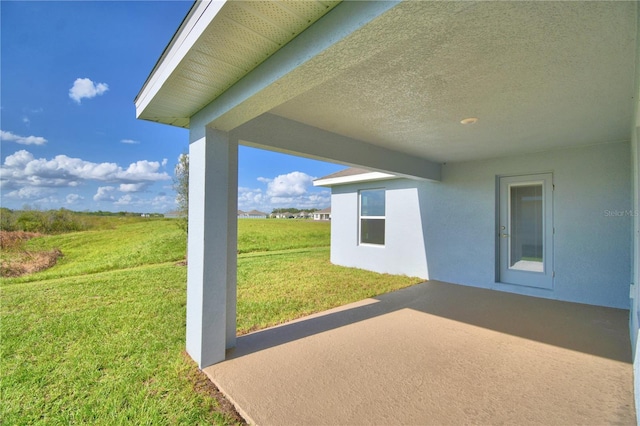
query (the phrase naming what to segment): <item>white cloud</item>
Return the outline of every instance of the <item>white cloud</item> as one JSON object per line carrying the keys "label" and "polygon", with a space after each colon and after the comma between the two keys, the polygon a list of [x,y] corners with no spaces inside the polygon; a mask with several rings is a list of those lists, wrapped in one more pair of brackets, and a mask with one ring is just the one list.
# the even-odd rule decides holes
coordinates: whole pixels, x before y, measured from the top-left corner
{"label": "white cloud", "polygon": [[39,114],[43,112],[43,108],[24,108],[23,111],[22,121],[25,125],[26,127],[30,127],[31,121],[30,115],[35,114]]}
{"label": "white cloud", "polygon": [[168,163],[168,159],[166,158],[164,158],[161,163],[162,166],[165,167],[166,167],[167,163]]}
{"label": "white cloud", "polygon": [[140,183],[136,183],[120,184],[119,188],[117,189],[122,192],[138,192],[142,191],[148,187],[148,183],[146,182],[142,182]]}
{"label": "white cloud", "polygon": [[98,202],[103,201],[115,201],[115,197],[112,195],[116,188],[111,186],[107,186],[103,187],[99,187],[96,194],[93,196],[93,200]]}
{"label": "white cloud", "polygon": [[308,175],[298,171],[280,175],[274,178],[260,177],[257,180],[267,185],[266,192],[258,188],[254,188],[238,187],[238,205],[240,209],[245,210],[256,209],[269,212],[278,207],[292,207],[301,209],[324,208],[330,205],[330,192],[325,189],[318,189],[314,188],[310,191],[314,177]]}
{"label": "white cloud", "polygon": [[85,199],[83,197],[78,194],[71,193],[73,194],[68,194],[65,199],[67,204],[74,204]]}
{"label": "white cloud", "polygon": [[36,208],[39,208],[43,206],[41,205],[45,205],[49,207],[52,206],[59,205],[60,203],[59,199],[57,197],[53,196],[48,196],[50,197],[46,197],[35,200],[34,205],[35,206],[39,206]]}
{"label": "white cloud", "polygon": [[187,161],[187,165],[188,163],[188,154],[181,153],[183,154],[180,154],[177,160],[176,167],[175,165],[174,173],[177,175],[181,173],[182,172],[183,164],[183,157],[185,157]]}
{"label": "white cloud", "polygon": [[164,195],[159,194],[159,195],[155,197],[150,201],[153,206],[166,208],[171,207],[175,207],[175,200],[171,197]]}
{"label": "white cloud", "polygon": [[[45,187],[52,187],[77,186],[85,181],[97,181],[118,184],[136,184],[147,185],[157,181],[169,180],[172,178],[165,172],[160,172],[160,162],[143,160],[131,163],[126,170],[114,163],[95,163],[63,155],[59,155],[49,160],[44,158],[36,159],[29,151],[21,150],[6,158],[4,163],[0,168],[0,181],[4,187],[15,188],[26,186]],[[132,187],[124,187],[130,191]]]}
{"label": "white cloud", "polygon": [[32,200],[44,197],[53,193],[50,189],[30,187],[25,187],[10,192],[5,195],[7,198],[19,200]]}
{"label": "white cloud", "polygon": [[82,99],[85,98],[89,99],[94,97],[100,95],[104,94],[109,88],[106,83],[95,83],[91,80],[87,78],[77,78],[74,82],[72,87],[69,91],[69,97],[75,101],[76,103],[80,104]]}
{"label": "white cloud", "polygon": [[122,207],[127,206],[129,207],[134,206],[139,209],[145,207],[158,211],[164,211],[171,210],[176,208],[175,200],[168,196],[156,196],[151,199],[143,199],[137,196],[130,194],[125,194],[112,204]]}
{"label": "white cloud", "polygon": [[[123,173],[129,176],[154,176],[159,175],[157,171],[160,167],[160,162],[151,162],[146,160],[142,160],[134,163],[131,163],[127,170]],[[159,180],[157,179],[148,179],[151,180]],[[165,172],[163,174],[168,177]]]}
{"label": "white cloud", "polygon": [[146,203],[138,197],[134,196],[130,194],[125,194],[127,195],[121,196],[116,202],[115,200],[114,205],[121,206],[139,205],[143,205]]}
{"label": "white cloud", "polygon": [[130,139],[122,139],[120,142],[124,144],[139,144],[140,142],[136,140]]}
{"label": "white cloud", "polygon": [[270,197],[285,197],[300,196],[306,193],[308,187],[312,185],[312,183],[315,178],[299,171],[295,171],[284,175],[279,175],[273,179],[261,178],[263,177],[257,179],[263,183],[267,183],[267,195]]}
{"label": "white cloud", "polygon": [[282,207],[295,207],[301,209],[319,208],[318,209],[324,208],[330,205],[331,197],[329,192],[325,190],[318,193],[310,194],[306,194],[301,196],[291,197],[272,197],[269,201],[273,206]]}
{"label": "white cloud", "polygon": [[24,166],[34,159],[33,155],[29,152],[25,150],[20,150],[13,154],[6,157],[5,162],[5,167],[14,168],[22,167]]}
{"label": "white cloud", "polygon": [[243,210],[251,210],[263,206],[267,200],[263,193],[261,189],[254,189],[242,187],[238,187],[238,207]]}
{"label": "white cloud", "polygon": [[0,140],[4,141],[13,142],[24,145],[43,145],[47,143],[47,139],[42,137],[32,136],[26,136],[28,137],[16,135],[9,131],[4,131],[0,130]]}

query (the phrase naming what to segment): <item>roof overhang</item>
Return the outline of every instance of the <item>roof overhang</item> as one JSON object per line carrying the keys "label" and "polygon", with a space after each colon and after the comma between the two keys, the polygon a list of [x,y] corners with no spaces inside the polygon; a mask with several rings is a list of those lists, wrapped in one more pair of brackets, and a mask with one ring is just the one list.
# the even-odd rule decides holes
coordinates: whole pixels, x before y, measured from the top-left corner
{"label": "roof overhang", "polygon": [[328,176],[324,178],[317,179],[313,181],[313,186],[329,187],[357,183],[397,179],[401,177],[392,174],[373,171],[344,176],[340,176],[334,177]]}
{"label": "roof overhang", "polygon": [[[260,127],[265,120],[329,133],[347,142],[429,161],[433,164],[493,158],[564,148],[629,140],[633,121],[638,43],[638,2],[425,2],[419,1],[389,2],[239,2],[231,1],[224,4],[197,2],[135,101],[139,118],[192,128],[192,142],[206,126],[229,132]],[[308,23],[300,22],[279,42],[248,43],[244,37],[265,38],[257,23],[269,23],[274,32],[298,21],[288,8],[293,3],[309,14]],[[313,158],[336,159],[320,146],[295,142],[280,149],[293,153],[315,150]],[[380,166],[349,161],[344,164],[365,166],[384,171]],[[461,119],[477,117],[477,124],[463,125]],[[261,8],[273,9],[268,20]],[[246,140],[258,147],[261,141]]]}
{"label": "roof overhang", "polygon": [[341,0],[316,0],[283,2],[271,1],[197,1],[193,5],[135,99],[137,118],[182,127],[189,127],[190,118],[236,83],[337,5]]}

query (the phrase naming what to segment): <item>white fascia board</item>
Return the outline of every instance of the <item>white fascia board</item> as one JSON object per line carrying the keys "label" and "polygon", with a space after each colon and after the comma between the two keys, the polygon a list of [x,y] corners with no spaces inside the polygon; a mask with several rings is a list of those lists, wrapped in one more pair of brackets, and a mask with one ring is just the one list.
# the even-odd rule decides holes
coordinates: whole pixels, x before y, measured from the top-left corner
{"label": "white fascia board", "polygon": [[135,100],[136,112],[136,117],[139,118],[150,103],[193,46],[226,3],[227,0],[223,0],[213,1],[206,0],[199,1],[193,6],[185,20],[172,39],[142,88]]}
{"label": "white fascia board", "polygon": [[386,173],[378,172],[371,172],[355,175],[345,176],[333,178],[323,179],[318,179],[313,181],[313,185],[316,186],[328,187],[341,185],[354,183],[376,181],[382,180],[397,179],[401,177],[395,175]]}

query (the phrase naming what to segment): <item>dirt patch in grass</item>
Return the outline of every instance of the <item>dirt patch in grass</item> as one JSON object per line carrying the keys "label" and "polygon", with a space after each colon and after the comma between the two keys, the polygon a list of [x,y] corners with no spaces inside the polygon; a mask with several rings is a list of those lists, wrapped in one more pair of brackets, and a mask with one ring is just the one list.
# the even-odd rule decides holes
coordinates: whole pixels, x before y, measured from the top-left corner
{"label": "dirt patch in grass", "polygon": [[16,250],[21,249],[23,243],[27,241],[32,238],[42,236],[42,234],[32,232],[14,231],[0,231],[0,248],[7,250]]}
{"label": "dirt patch in grass", "polygon": [[205,373],[198,369],[186,352],[182,352],[186,362],[192,364],[188,374],[188,378],[193,385],[195,391],[198,393],[209,396],[216,400],[218,407],[212,407],[212,410],[223,414],[233,421],[234,424],[241,425],[247,425],[247,422],[239,415],[234,406],[210,380]]}
{"label": "dirt patch in grass", "polygon": [[23,244],[30,239],[41,235],[42,234],[18,231],[14,232],[0,231],[0,247],[3,251],[0,261],[0,276],[10,278],[33,273],[47,269],[53,266],[57,263],[58,258],[62,257],[63,253],[57,248],[45,251],[29,251],[23,249]]}

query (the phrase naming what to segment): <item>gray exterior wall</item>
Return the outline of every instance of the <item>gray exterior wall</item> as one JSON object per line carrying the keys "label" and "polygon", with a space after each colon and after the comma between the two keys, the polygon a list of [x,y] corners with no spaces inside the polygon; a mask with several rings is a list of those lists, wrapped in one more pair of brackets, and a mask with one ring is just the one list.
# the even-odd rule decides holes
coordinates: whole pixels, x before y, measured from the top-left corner
{"label": "gray exterior wall", "polygon": [[[422,227],[419,189],[416,181],[405,179],[397,179],[332,187],[331,258],[332,263],[379,272],[428,278],[427,261],[425,254],[424,235]],[[385,246],[359,245],[358,222],[358,190],[374,188],[386,188],[386,215]]]}
{"label": "gray exterior wall", "polygon": [[[636,407],[640,407],[640,354],[638,350],[638,344],[640,341],[639,319],[640,303],[640,139],[640,107],[639,109],[640,101],[636,102],[636,111],[632,133],[632,168],[633,172],[632,187],[633,213],[634,211],[632,236],[633,284],[634,284],[630,293],[631,297],[630,320],[630,334],[634,356],[634,383]],[[640,92],[638,83],[636,86],[636,93]],[[639,57],[639,68],[640,70],[640,54]]]}
{"label": "gray exterior wall", "polygon": [[[634,353],[634,382],[636,409],[640,406],[640,355],[638,349],[638,344],[640,341],[640,321],[639,317],[640,305],[640,73],[636,72],[636,78],[634,91],[635,99],[635,104],[634,117],[631,134],[632,191],[633,209],[634,214],[632,236],[633,282],[633,287],[630,293],[631,297],[630,322],[630,334],[632,346]],[[636,71],[640,70],[640,37],[636,38]],[[640,29],[640,13],[637,16],[637,29]]]}
{"label": "gray exterior wall", "polygon": [[[617,143],[491,160],[449,164],[442,166],[443,180],[438,183],[402,179],[332,187],[332,263],[394,274],[402,274],[541,297],[619,308],[629,308],[629,285],[631,281],[631,254],[632,216],[626,213],[632,209],[629,194],[631,190],[630,143]],[[552,290],[527,287],[496,282],[496,176],[552,172],[556,188],[554,194],[554,269],[556,274]],[[387,188],[387,244],[383,247],[358,246],[357,192],[360,188]]]}

